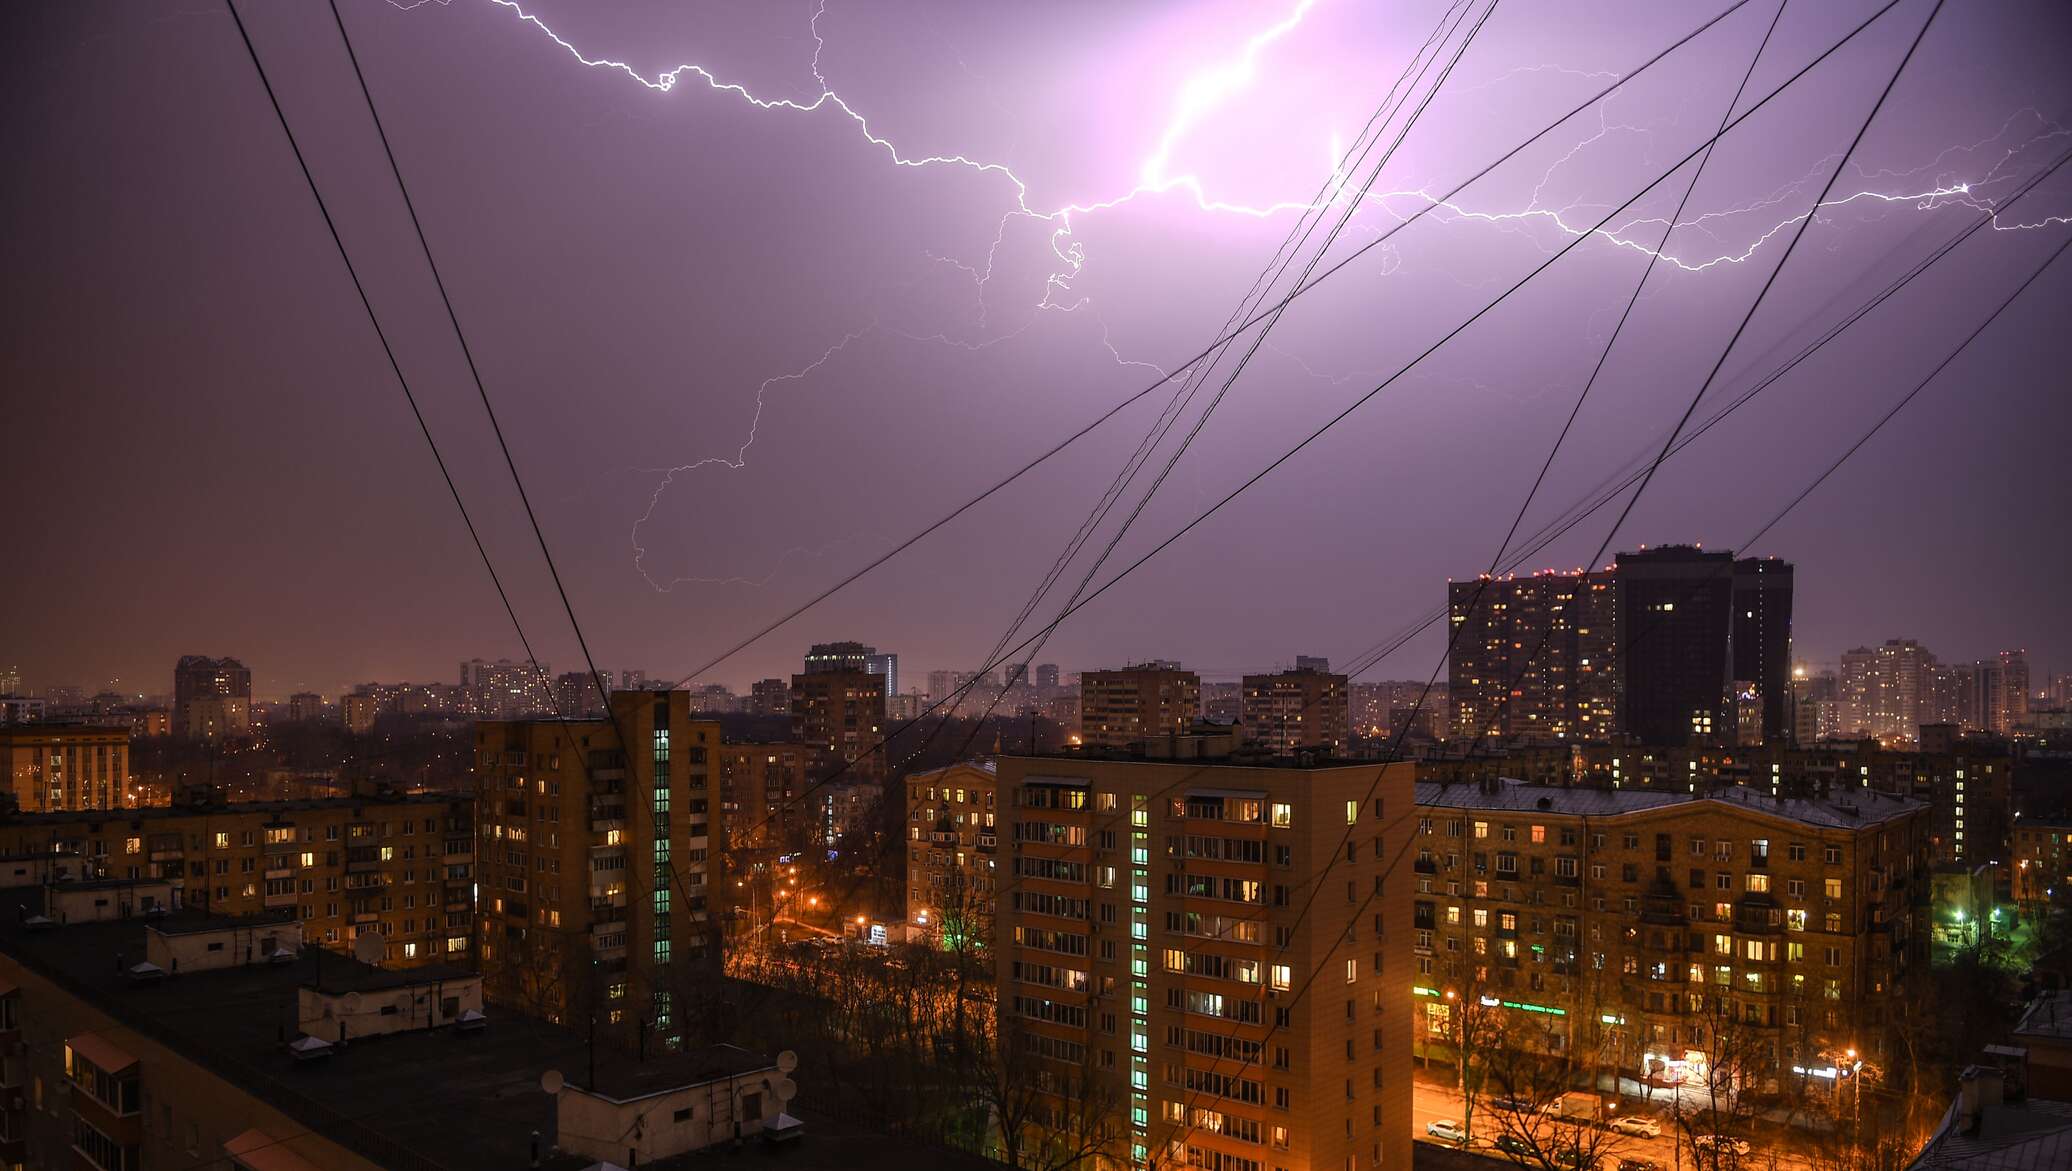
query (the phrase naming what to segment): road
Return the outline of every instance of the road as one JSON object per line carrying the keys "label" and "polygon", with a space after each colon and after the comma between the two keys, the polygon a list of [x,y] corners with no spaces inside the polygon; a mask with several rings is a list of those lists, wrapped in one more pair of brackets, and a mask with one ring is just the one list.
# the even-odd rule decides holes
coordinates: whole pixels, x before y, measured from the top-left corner
{"label": "road", "polygon": [[[1664,1123],[1664,1134],[1656,1140],[1609,1134],[1597,1149],[1601,1165],[1608,1171],[1624,1158],[1650,1158],[1665,1168],[1693,1167],[1692,1152],[1686,1147],[1679,1162],[1674,1136],[1664,1119],[1657,1118]],[[1419,1080],[1413,1085],[1413,1136],[1421,1142],[1444,1146],[1428,1135],[1428,1124],[1446,1118],[1458,1123],[1463,1117],[1463,1103],[1458,1092]],[[1478,1098],[1473,1124],[1474,1149],[1485,1152],[1500,1132],[1494,1117]],[[1802,1159],[1782,1150],[1773,1152],[1758,1148],[1743,1161],[1745,1166],[1775,1167],[1783,1171],[1807,1166]]]}

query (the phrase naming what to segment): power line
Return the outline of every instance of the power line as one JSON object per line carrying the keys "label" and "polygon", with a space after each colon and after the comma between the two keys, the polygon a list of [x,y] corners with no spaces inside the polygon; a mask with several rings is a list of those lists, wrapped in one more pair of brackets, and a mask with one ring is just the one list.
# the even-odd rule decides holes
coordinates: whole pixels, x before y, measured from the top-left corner
{"label": "power line", "polygon": [[[791,621],[974,508],[1099,427],[1160,386],[1179,376],[1232,338],[1264,319],[1272,307],[1247,321],[1148,386],[1133,393],[1002,480],[966,501],[839,581],[692,670],[677,682],[676,687],[702,674]],[[1460,193],[1570,119],[1651,68],[1751,1],[1735,0],[1727,8],[1706,21],[1515,146],[1440,197],[1404,217],[1402,221],[1338,261],[1312,281],[1289,292],[1276,306],[1291,301],[1312,289]]]}
{"label": "power line", "polygon": [[[1907,66],[1936,16],[1942,6],[1943,0],[1937,0],[1934,8],[1915,35],[1906,52],[1897,64],[1875,103],[1865,117],[1852,140],[1849,149],[1844,152],[1834,171],[1820,193],[1813,202],[1812,207],[1794,235],[1791,242],[1770,275],[1752,301],[1741,323],[1723,349],[1719,358],[1700,387],[1698,397],[1702,397],[1705,388],[1709,386],[1744,331],[1749,320],[1753,317],[1770,290],[1774,285],[1777,277],[1788,261],[1797,243],[1803,236],[1806,224],[1810,223],[1813,217],[1813,213],[1827,197],[1833,183],[1847,163],[1848,158],[1852,156],[1873,121]],[[1339,861],[1340,851],[1346,847],[1352,840],[1353,826],[1348,825],[1338,850],[1334,850],[1330,856],[1330,860],[1318,875],[1315,881],[1311,886],[1303,907],[1296,917],[1295,924],[1298,928],[1301,923],[1308,915],[1315,904],[1317,892],[1321,890],[1322,879]],[[1598,551],[1591,560],[1592,565],[1597,563],[1610,543],[1614,539],[1619,523],[1625,519],[1626,513],[1622,511],[1619,522],[1615,522]],[[1410,844],[1415,841],[1415,834],[1405,839],[1404,844],[1381,877],[1384,881],[1394,869],[1408,849]],[[1531,662],[1546,645],[1551,635],[1551,631],[1544,635],[1527,660],[1526,667],[1528,670]],[[1363,808],[1372,800],[1374,792],[1378,789],[1383,775],[1378,773],[1366,796],[1360,803]],[[1644,477],[1628,504],[1626,511],[1630,512],[1632,506],[1644,492],[1650,479]],[[1321,962],[1305,982],[1301,992],[1306,993],[1322,970],[1323,966]],[[1361,911],[1354,913],[1354,921],[1356,922],[1359,914],[1364,913],[1364,909],[1372,904],[1373,899],[1379,892],[1377,888],[1377,891],[1368,895],[1367,899],[1361,903]],[[1860,32],[1863,27],[1874,21],[1886,11],[1889,11],[1892,5],[1887,5],[1885,9],[1874,15],[1856,30]],[[1855,36],[1857,32],[1852,32],[1849,36],[1828,51],[1830,53]],[[1278,1022],[1266,1032],[1266,1039],[1270,1039],[1278,1029]],[[1658,467],[1662,458],[1666,457],[1667,445],[1665,445],[1663,456],[1659,456],[1652,467]],[[1741,119],[1737,119],[1721,130],[1722,134]],[[1749,114],[1753,114],[1755,110],[1760,108],[1763,103],[1759,102],[1756,106],[1750,108]],[[1277,956],[1285,955],[1286,947],[1284,946],[1277,951]],[[1432,678],[1436,679],[1437,671],[1444,666],[1443,659],[1439,669],[1435,667]],[[1429,694],[1432,683],[1428,681],[1425,690],[1425,695]],[[1240,1068],[1248,1068],[1251,1063],[1249,1058]],[[1813,64],[1817,64],[1819,60],[1824,59],[1827,53],[1823,53],[1821,58],[1816,58]],[[1691,410],[1687,409],[1684,418],[1687,422]],[[1218,1093],[1213,1100],[1219,1100],[1225,1095]],[[1696,401],[1695,397],[1691,405],[1691,409],[1695,409]],[[1555,259],[1566,252],[1566,247],[1561,253],[1557,253]],[[1802,70],[1800,74],[1794,76],[1793,80],[1802,75],[1806,71]],[[1522,668],[1517,678],[1522,678],[1524,672]],[[1415,816],[1415,808],[1413,804],[1412,816]],[[1789,86],[1792,81],[1787,81],[1784,85]],[[1419,703],[1422,703],[1424,696],[1421,695]],[[1457,629],[1454,638],[1458,637]],[[1714,141],[1719,136],[1715,134]],[[1509,296],[1508,290],[1504,296]],[[1499,302],[1504,298],[1498,297]],[[1823,480],[1827,473],[1823,473]],[[1513,286],[1514,290],[1519,286]],[[1413,718],[1415,709],[1413,707]],[[1813,66],[1809,65],[1808,70]]]}
{"label": "power line", "polygon": [[[1210,417],[1220,405],[1259,350],[1286,310],[1287,303],[1283,302],[1262,324],[1252,338],[1251,343],[1182,440],[1175,448],[1129,514],[1115,531],[1098,557],[1089,565],[1067,603],[1077,600],[1107,561],[1206,425]],[[1461,41],[1421,102],[1405,121],[1375,164],[1355,198],[1346,201],[1345,208],[1295,282],[1298,287],[1311,276],[1357,211],[1365,197],[1421,116],[1438,94],[1453,70],[1495,10],[1500,0],[1492,0]],[[1189,404],[1206,381],[1208,372],[1227,350],[1223,350],[1202,367],[1186,397]],[[1173,419],[1155,432],[1157,438],[1146,445],[1146,456],[1178,420],[1180,412],[1175,412]],[[1302,235],[1305,242],[1324,218],[1320,210],[1317,218]],[[1088,529],[1089,534],[1113,505],[1104,506]],[[1280,267],[1280,272],[1285,272],[1297,254],[1292,250]],[[1379,140],[1378,134],[1360,153],[1363,160]],[[1001,642],[1005,643],[1019,627],[1021,619],[1002,636]],[[1436,54],[1419,72],[1420,79],[1438,58]],[[1049,637],[1047,632],[1031,655],[1039,653]],[[1264,286],[1268,289],[1280,278],[1277,272]],[[1246,311],[1242,302],[1232,316],[1240,316]],[[1471,9],[1464,9],[1460,20],[1454,21],[1456,29]],[[1404,90],[1403,101],[1407,102],[1414,87]],[[1040,590],[1027,610],[1033,610],[1035,601],[1043,595]],[[1015,679],[1011,677],[1006,686],[1012,687]],[[974,726],[973,735],[979,730]]]}
{"label": "power line", "polygon": [[[1306,448],[1386,388],[1587,239],[1657,185],[1694,158],[1712,142],[1746,121],[1896,6],[1901,0],[1890,0],[1712,136],[1670,166],[1639,191],[1604,216],[1588,230],[1575,235],[1566,245],[1384,380],[1337,413],[1308,436],[1082,598],[1062,610],[1047,625],[1011,649],[1005,657],[1016,655],[1098,598]],[[972,686],[970,682],[935,703],[863,754],[868,755],[884,747],[891,737],[921,721],[946,703],[953,703]],[[807,794],[819,789],[847,770],[848,764],[809,788]],[[998,664],[998,658],[981,669],[987,671]]]}

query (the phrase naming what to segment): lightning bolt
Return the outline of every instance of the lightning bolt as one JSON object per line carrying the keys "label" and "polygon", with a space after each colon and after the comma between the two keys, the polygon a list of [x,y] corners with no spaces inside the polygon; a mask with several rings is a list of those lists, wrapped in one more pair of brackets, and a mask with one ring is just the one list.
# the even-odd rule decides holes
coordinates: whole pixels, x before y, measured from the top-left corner
{"label": "lightning bolt", "polygon": [[[1228,60],[1208,65],[1180,84],[1160,133],[1137,169],[1135,184],[1115,194],[1044,207],[1031,204],[1031,185],[1009,165],[962,153],[914,153],[901,148],[833,88],[823,70],[825,0],[817,0],[808,26],[815,46],[808,68],[820,92],[807,99],[762,96],[698,63],[685,63],[654,73],[577,47],[520,0],[489,0],[586,67],[612,73],[656,94],[691,88],[777,114],[836,116],[852,124],[860,139],[896,168],[960,170],[1001,181],[1012,196],[981,264],[930,254],[928,260],[955,268],[974,285],[977,329],[988,330],[988,288],[1011,223],[1021,219],[1047,225],[1047,245],[1054,262],[1035,310],[1075,312],[1089,305],[1072,287],[1088,258],[1073,232],[1074,218],[1114,210],[1146,197],[1181,195],[1200,213],[1260,218],[1316,211],[1348,198],[1342,174],[1319,201],[1303,199],[1256,204],[1214,197],[1198,173],[1175,169],[1175,155],[1215,114],[1254,85],[1273,47],[1295,35],[1318,0],[1298,0],[1281,18],[1245,39]],[[2030,109],[2013,113],[1995,135],[1975,143],[1947,148],[1922,168],[1856,172],[1867,183],[1886,179],[1886,187],[1936,169],[1936,177],[1897,191],[1868,186],[1779,219],[1762,215],[1800,192],[1807,179],[1796,180],[1760,198],[1696,215],[1674,226],[1680,253],[1661,252],[1659,259],[1689,274],[1747,262],[1778,236],[1807,217],[1858,204],[1928,211],[1956,205],[1991,214],[1995,231],[2029,231],[2072,223],[2072,215],[2056,214],[2002,223],[1988,190],[2017,177],[2007,169],[2031,146],[2072,133]],[[1614,134],[1650,134],[1650,128],[1610,120],[1606,110],[1622,91],[1615,91],[1597,106],[1598,126],[1548,166],[1523,207],[1497,211],[1445,201],[1421,187],[1353,195],[1379,215],[1399,220],[1423,206],[1442,222],[1479,225],[1521,235],[1551,253],[1534,228],[1571,238],[1591,233],[1612,247],[1652,257],[1656,250],[1635,237],[1640,228],[1661,239],[1662,217],[1640,217],[1599,228],[1578,227],[1568,216],[1589,205],[1542,206],[1547,188],[1563,168]],[[732,457],[712,457],[665,469],[631,535],[637,569],[657,591],[690,582],[761,584],[765,579],[679,577],[660,582],[648,573],[639,533],[677,477],[713,467],[741,470],[756,439],[767,395],[775,387],[807,380],[856,342],[874,333],[895,333],[913,342],[971,349],[996,344],[1028,328],[977,342],[888,330],[875,321],[847,332],[809,363],[758,383],[748,435]],[[1488,89],[1527,76],[1553,74],[1597,81],[1619,75],[1552,64],[1523,65],[1459,91]],[[1952,157],[1976,155],[1998,145],[2000,157],[1968,179],[1943,168]],[[1767,225],[1736,246],[1721,231],[1734,221],[1757,217]],[[1120,367],[1157,367],[1122,357],[1102,323],[1102,344]],[[2038,124],[2035,133],[2008,146],[2003,141],[2025,116]],[[403,12],[452,0],[387,0]],[[1691,252],[1691,239],[1711,239],[1717,247]],[[1330,378],[1287,353],[1313,377]],[[1391,254],[1389,272],[1401,268],[1400,257]]]}

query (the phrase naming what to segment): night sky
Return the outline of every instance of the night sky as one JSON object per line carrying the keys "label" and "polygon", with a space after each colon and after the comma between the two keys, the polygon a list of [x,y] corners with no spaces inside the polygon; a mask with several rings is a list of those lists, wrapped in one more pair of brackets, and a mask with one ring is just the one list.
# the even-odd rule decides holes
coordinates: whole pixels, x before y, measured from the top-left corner
{"label": "night sky", "polygon": [[[1307,200],[1449,6],[1443,3],[853,4],[786,0],[622,4],[473,0],[340,5],[532,498],[601,667],[684,673],[1024,463],[1210,340],[1294,221],[1263,206]],[[459,659],[521,653],[358,302],[227,13],[210,3],[61,0],[0,7],[1,384],[6,391],[0,657],[30,684],[163,692],[181,653],[239,655],[263,695],[377,679],[453,679]],[[1414,623],[1489,561],[1684,189],[1688,168],[1274,474],[1062,627],[1040,656],[1073,669],[1165,656],[1224,678],[1319,653],[1342,661]],[[1915,636],[1949,661],[2025,645],[2036,676],[2072,669],[2072,545],[2062,535],[2072,492],[2072,258],[2048,271],[1963,358],[1754,550],[1797,563],[1797,653],[1818,662],[1860,643]],[[1759,0],[1296,303],[1118,548],[1104,579],[1264,466],[1712,134],[1776,7]],[[1723,403],[2072,147],[2072,10],[2058,0],[1947,3],[1696,417]],[[1934,2],[1907,0],[1722,142],[1524,527],[1529,531],[1656,446],[1696,390]],[[2072,165],[1664,468],[1612,547],[1684,541],[1731,547],[1772,516],[2072,232]],[[252,0],[244,15],[415,390],[541,656],[563,671],[581,663],[415,241],[327,7],[314,0]],[[708,674],[731,685],[794,670],[807,642],[853,637],[900,653],[909,683],[931,667],[976,668],[1170,397],[1168,387],[878,572]],[[1344,255],[1726,6],[1652,0],[1558,5],[1502,0],[1332,253]],[[1880,6],[1860,0],[1792,0],[1748,86],[1757,99]],[[1614,509],[1589,519],[1527,566],[1574,568],[1603,540]],[[1436,626],[1368,676],[1424,677],[1444,650]]]}

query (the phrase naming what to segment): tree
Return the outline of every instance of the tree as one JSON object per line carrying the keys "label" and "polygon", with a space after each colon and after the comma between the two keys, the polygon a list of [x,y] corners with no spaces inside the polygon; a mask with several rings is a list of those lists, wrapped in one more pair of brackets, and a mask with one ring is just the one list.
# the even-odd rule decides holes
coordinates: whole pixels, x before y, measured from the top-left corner
{"label": "tree", "polygon": [[1579,1085],[1592,1084],[1603,1057],[1592,1048],[1579,1047],[1569,1033],[1565,1019],[1543,1014],[1511,1013],[1483,1054],[1483,1089],[1487,1113],[1494,1121],[1500,1147],[1515,1163],[1555,1171],[1605,1165],[1629,1143],[1622,1135],[1600,1126],[1594,1092],[1586,1109],[1569,1099]]}
{"label": "tree", "polygon": [[991,1116],[1002,1162],[1018,1171],[1075,1171],[1125,1159],[1130,1135],[1124,1122],[1126,1104],[1116,1093],[1113,1078],[1100,1075],[1093,1066],[1091,1050],[1075,1063],[1059,1060],[1036,1050],[1040,1038],[1003,1018],[992,1041],[975,1049],[968,1067],[968,1083]]}
{"label": "tree", "polygon": [[1772,1038],[1755,1018],[1757,1004],[1737,1002],[1726,985],[1713,985],[1709,990],[1686,992],[1693,1048],[1702,1053],[1703,1066],[1697,1095],[1685,1092],[1692,1087],[1678,1087],[1672,1115],[1679,1151],[1688,1153],[1692,1166],[1703,1171],[1726,1171],[1743,1165],[1732,1144],[1746,1131],[1755,1114],[1755,1091],[1775,1068],[1775,1052]]}

